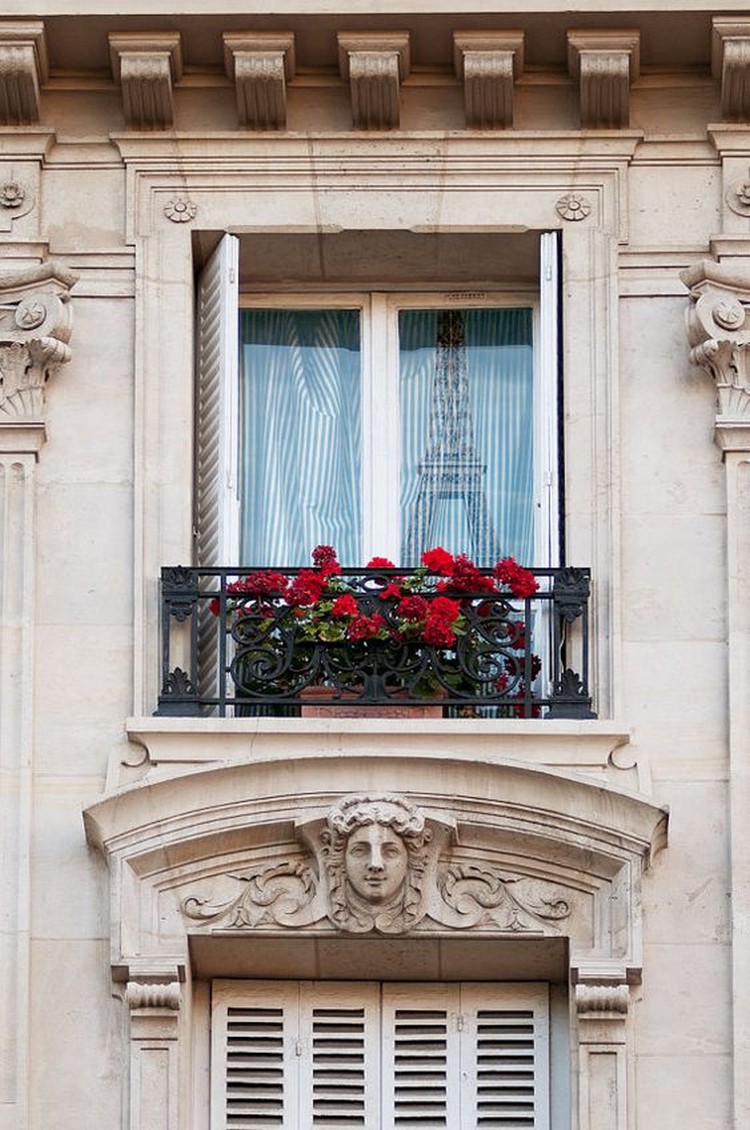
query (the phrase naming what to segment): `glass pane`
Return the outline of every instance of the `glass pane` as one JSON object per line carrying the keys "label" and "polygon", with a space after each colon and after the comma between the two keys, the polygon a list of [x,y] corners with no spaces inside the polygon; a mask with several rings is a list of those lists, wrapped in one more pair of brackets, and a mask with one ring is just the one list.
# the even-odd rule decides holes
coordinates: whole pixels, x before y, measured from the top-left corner
{"label": "glass pane", "polygon": [[486,567],[510,554],[523,563],[533,564],[534,546],[533,467],[533,386],[532,313],[530,309],[406,309],[399,314],[401,433],[401,536],[403,565],[416,565],[425,549],[439,544],[451,553],[464,553]]}
{"label": "glass pane", "polygon": [[241,556],[243,565],[266,564],[289,566],[309,564],[311,548],[321,543],[335,545],[342,563],[359,563],[361,540],[361,396],[360,311],[352,309],[253,309],[240,312],[241,389],[240,428],[241,471]]}

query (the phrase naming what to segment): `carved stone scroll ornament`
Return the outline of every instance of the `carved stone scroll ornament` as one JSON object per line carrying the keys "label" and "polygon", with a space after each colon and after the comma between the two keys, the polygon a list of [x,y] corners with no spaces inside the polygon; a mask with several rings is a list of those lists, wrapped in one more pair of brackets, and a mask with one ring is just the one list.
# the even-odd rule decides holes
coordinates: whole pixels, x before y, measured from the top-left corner
{"label": "carved stone scroll ornament", "polygon": [[441,837],[429,827],[421,811],[404,797],[384,794],[345,796],[329,813],[324,825],[311,840],[313,855],[299,855],[250,873],[225,876],[243,884],[238,895],[220,903],[190,895],[182,901],[183,916],[196,922],[220,924],[225,929],[291,928],[312,927],[327,920],[336,930],[349,933],[405,934],[420,927],[453,929],[492,928],[500,932],[554,932],[554,923],[572,914],[568,901],[546,884],[500,872],[492,867],[439,856]]}
{"label": "carved stone scroll ornament", "polygon": [[715,382],[718,396],[717,437],[723,444],[723,433],[736,432],[736,428],[750,428],[750,271],[705,260],[682,272],[681,278],[688,287],[693,301],[687,313],[687,330],[691,347],[690,358],[692,363],[705,369]]}
{"label": "carved stone scroll ornament", "polygon": [[53,261],[26,269],[0,274],[0,423],[10,421],[39,420],[43,414],[45,385],[51,376],[72,357],[68,344],[71,332],[72,312],[68,297],[77,277]]}

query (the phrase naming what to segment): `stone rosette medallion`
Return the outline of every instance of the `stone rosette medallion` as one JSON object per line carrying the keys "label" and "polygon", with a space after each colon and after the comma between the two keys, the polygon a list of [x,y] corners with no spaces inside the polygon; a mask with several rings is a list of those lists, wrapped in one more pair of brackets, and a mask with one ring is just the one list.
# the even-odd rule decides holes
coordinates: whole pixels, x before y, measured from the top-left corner
{"label": "stone rosette medallion", "polygon": [[331,808],[325,819],[301,831],[301,850],[268,866],[222,876],[240,885],[235,897],[217,902],[191,893],[181,901],[182,915],[190,922],[232,930],[326,928],[347,934],[401,935],[420,930],[490,929],[497,932],[547,934],[557,932],[555,924],[571,916],[569,899],[547,882],[499,870],[496,866],[468,858],[449,844],[449,828],[429,818],[404,796],[384,793],[347,795]]}

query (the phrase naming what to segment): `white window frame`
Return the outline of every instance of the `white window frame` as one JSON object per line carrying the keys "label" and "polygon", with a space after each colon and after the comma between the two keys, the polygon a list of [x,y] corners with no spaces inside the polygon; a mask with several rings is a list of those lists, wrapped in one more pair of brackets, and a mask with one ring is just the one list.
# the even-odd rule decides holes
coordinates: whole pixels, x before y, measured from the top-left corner
{"label": "white window frame", "polygon": [[[312,290],[239,293],[238,270],[239,238],[227,234],[205,267],[199,286],[198,402],[207,383],[213,382],[217,363],[221,368],[221,377],[218,436],[204,427],[199,412],[195,437],[198,466],[215,444],[224,468],[218,500],[219,514],[209,519],[200,513],[205,501],[197,499],[195,535],[197,561],[202,564],[233,564],[239,561],[239,470],[238,413],[240,370],[238,321],[241,308],[347,308],[360,310],[363,389],[362,504],[363,562],[376,554],[398,558],[400,537],[398,429],[391,426],[399,414],[398,313],[402,309],[463,307],[529,307],[533,314],[534,397],[534,459],[535,553],[530,565],[551,566],[559,565],[558,368],[557,343],[558,328],[557,235],[545,232],[541,236],[539,291],[482,290],[472,291],[437,289],[403,292],[372,288],[365,292]],[[210,341],[216,340],[216,349],[205,349],[206,324]],[[201,314],[205,306],[210,312],[206,319]]]}

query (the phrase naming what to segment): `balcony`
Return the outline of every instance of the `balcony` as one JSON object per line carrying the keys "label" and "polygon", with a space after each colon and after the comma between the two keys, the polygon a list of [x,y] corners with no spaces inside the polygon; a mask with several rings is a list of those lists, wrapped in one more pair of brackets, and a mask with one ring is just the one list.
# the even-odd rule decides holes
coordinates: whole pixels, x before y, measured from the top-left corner
{"label": "balcony", "polygon": [[162,673],[157,715],[222,717],[303,716],[315,708],[340,707],[370,715],[375,708],[431,707],[443,717],[594,719],[588,681],[590,572],[583,568],[521,570],[526,579],[521,597],[486,569],[477,569],[459,584],[423,569],[369,568],[326,570],[165,567],[161,575]]}

